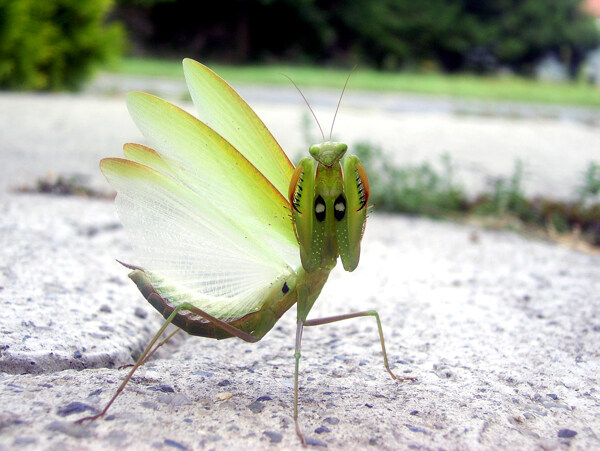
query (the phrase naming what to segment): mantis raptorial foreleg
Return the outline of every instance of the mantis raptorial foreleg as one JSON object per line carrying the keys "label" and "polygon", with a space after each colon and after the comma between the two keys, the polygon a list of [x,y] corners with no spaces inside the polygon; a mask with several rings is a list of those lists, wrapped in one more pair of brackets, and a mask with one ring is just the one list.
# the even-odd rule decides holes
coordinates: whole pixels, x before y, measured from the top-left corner
{"label": "mantis raptorial foreleg", "polygon": [[235,336],[247,342],[257,342],[257,338],[230,325],[224,322],[188,303],[184,303],[176,307],[169,316],[153,338],[126,377],[120,385],[115,393],[101,412],[95,415],[79,419],[74,423],[81,423],[87,420],[94,420],[105,415],[112,404],[125,387],[137,369],[147,361],[155,351],[180,330],[180,328],[170,334],[166,339],[162,341],[153,349],[152,348],[168,326],[181,311],[188,311],[203,318]]}

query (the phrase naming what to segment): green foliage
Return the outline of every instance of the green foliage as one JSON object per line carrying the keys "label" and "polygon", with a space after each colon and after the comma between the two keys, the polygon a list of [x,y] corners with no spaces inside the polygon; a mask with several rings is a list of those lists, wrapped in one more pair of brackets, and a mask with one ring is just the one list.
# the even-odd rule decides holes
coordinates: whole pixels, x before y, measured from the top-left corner
{"label": "green foliage", "polygon": [[488,190],[476,199],[469,199],[460,185],[454,180],[452,163],[448,155],[442,156],[440,168],[426,163],[416,166],[399,166],[391,163],[380,147],[364,142],[351,146],[350,151],[359,157],[367,170],[371,189],[370,203],[374,205],[375,211],[386,211],[437,217],[450,217],[471,216],[497,218],[500,222],[511,219],[508,223],[514,227],[532,227],[563,233],[574,231],[581,233],[583,238],[596,246],[600,245],[600,199],[595,198],[595,202],[591,202],[591,197],[600,195],[600,165],[592,162],[584,176],[584,182],[579,191],[582,200],[575,202],[564,202],[541,198],[529,199],[525,196],[522,186],[525,174],[522,162],[517,160],[511,177],[498,179],[492,182]]}
{"label": "green foliage", "polygon": [[346,2],[326,0],[224,0],[213,2],[204,14],[197,14],[197,0],[119,0],[122,20],[126,22],[138,46],[153,52],[181,56],[195,56],[231,62],[244,62],[283,59],[304,62],[338,62],[351,63],[360,58],[375,63],[379,68],[394,69],[401,67],[442,67],[449,70],[471,70],[484,72],[507,66],[519,72],[530,73],[534,64],[548,54],[554,54],[569,66],[573,76],[586,51],[600,44],[600,32],[593,19],[583,12],[581,0],[427,0],[355,0]]}
{"label": "green foliage", "polygon": [[493,181],[491,194],[480,197],[476,204],[475,213],[480,214],[493,214],[503,216],[509,213],[517,214],[519,216],[528,214],[529,207],[524,195],[522,185],[524,173],[522,160],[516,160],[512,175],[507,179],[503,178],[499,178]]}
{"label": "green foliage", "polygon": [[124,35],[120,26],[116,24],[105,25],[103,21],[112,4],[112,0],[0,0],[0,88],[44,90],[75,89],[86,79],[95,64],[108,61],[121,53],[124,43]]}
{"label": "green foliage", "polygon": [[438,172],[430,164],[426,163],[416,166],[399,167],[389,162],[380,147],[363,142],[352,146],[351,152],[356,154],[367,169],[371,188],[371,201],[378,210],[399,212],[432,216],[440,216],[462,210],[466,204],[466,197],[462,188],[453,181],[453,170],[449,155],[442,156],[441,161],[442,171]]}
{"label": "green foliage", "polygon": [[448,70],[467,69],[482,71],[494,69],[501,65],[506,65],[522,72],[529,72],[533,64],[546,54],[552,53],[559,57],[574,70],[581,62],[586,51],[595,47],[600,41],[600,33],[592,18],[583,13],[582,0],[556,0],[551,2],[540,0],[434,0],[420,3],[410,0],[358,0],[351,3],[341,17],[367,54],[383,67],[392,60],[396,64],[434,59],[438,61]]}
{"label": "green foliage", "polygon": [[584,180],[583,184],[577,189],[582,203],[586,203],[592,200],[600,201],[600,164],[593,162],[590,163],[583,176]]}

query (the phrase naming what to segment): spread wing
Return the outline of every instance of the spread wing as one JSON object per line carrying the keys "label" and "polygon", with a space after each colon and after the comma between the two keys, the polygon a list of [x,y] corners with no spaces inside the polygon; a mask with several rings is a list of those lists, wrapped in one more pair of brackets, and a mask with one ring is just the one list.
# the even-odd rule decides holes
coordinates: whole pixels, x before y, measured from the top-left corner
{"label": "spread wing", "polygon": [[[142,267],[159,293],[176,305],[182,302],[189,302],[221,319],[236,318],[260,309],[267,293],[276,281],[291,275],[300,267],[299,252],[289,214],[290,205],[281,190],[291,163],[273,139],[263,150],[267,156],[258,154],[259,137],[269,142],[270,134],[246,104],[247,114],[235,137],[227,139],[191,115],[159,98],[144,93],[130,93],[127,98],[129,111],[151,147],[130,143],[123,146],[126,159],[110,158],[102,160],[100,168],[117,193],[116,207]],[[223,81],[213,74],[206,95],[211,98],[213,117],[235,115],[239,105],[230,96],[217,102]],[[203,97],[202,87],[196,87],[192,97]],[[250,152],[242,153],[236,146],[248,146]],[[214,125],[227,135],[228,126]],[[264,130],[254,128],[259,121]]]}
{"label": "spread wing", "polygon": [[244,155],[275,187],[284,197],[287,193],[294,166],[264,124],[251,108],[237,93],[232,87],[210,69],[203,65],[190,59],[183,60],[184,72],[189,90],[200,119],[222,136]]}

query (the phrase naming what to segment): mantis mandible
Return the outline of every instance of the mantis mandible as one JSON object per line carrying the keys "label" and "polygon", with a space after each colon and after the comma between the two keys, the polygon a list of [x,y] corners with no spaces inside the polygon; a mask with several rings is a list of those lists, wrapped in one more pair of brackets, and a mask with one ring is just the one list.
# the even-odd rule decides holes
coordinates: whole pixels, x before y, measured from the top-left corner
{"label": "mantis mandible", "polygon": [[[125,158],[105,158],[100,163],[101,170],[117,193],[115,201],[117,212],[131,241],[139,261],[137,265],[123,264],[132,271],[129,275],[144,297],[167,319],[100,414],[77,421],[93,420],[104,415],[135,372],[163,343],[181,329],[192,335],[218,339],[236,337],[248,342],[259,342],[293,304],[297,305],[293,414],[297,435],[305,447],[306,442],[298,421],[298,378],[303,328],[372,315],[377,323],[385,367],[393,379],[404,381],[415,378],[397,378],[389,367],[379,314],[371,310],[318,319],[306,319],[339,256],[346,271],[353,271],[359,263],[361,241],[367,217],[369,186],[366,173],[357,156],[345,156],[347,144],[326,140],[321,128],[323,141],[310,147],[310,155],[294,166],[258,116],[226,82],[208,68],[190,59],[184,59],[183,64],[186,80],[200,120],[158,97],[138,92],[128,93],[127,104],[132,117],[151,147],[129,143],[124,145]],[[179,328],[159,344],[158,339],[170,323]]]}

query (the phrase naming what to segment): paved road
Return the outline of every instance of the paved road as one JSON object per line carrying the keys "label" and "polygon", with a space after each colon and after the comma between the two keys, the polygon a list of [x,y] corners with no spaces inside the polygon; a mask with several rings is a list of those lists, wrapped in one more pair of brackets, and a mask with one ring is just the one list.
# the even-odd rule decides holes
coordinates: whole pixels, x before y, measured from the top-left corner
{"label": "paved road", "polygon": [[[354,90],[350,86],[344,97],[344,103],[346,107],[371,109],[376,108],[387,113],[406,112],[413,113],[426,112],[522,118],[553,118],[571,120],[600,125],[600,108],[577,107],[530,103],[472,99],[409,94],[409,93],[362,92]],[[187,88],[183,79],[179,80],[157,77],[141,77],[100,74],[86,90],[92,94],[123,93],[134,90],[156,93],[174,98],[186,98]],[[249,103],[260,102],[264,103],[297,105],[302,102],[295,88],[288,86],[270,86],[235,84],[234,86]],[[310,94],[311,105],[334,109],[339,99],[339,92],[332,89],[309,88],[305,91]]]}
{"label": "paved road", "polygon": [[[520,237],[510,232],[494,232],[450,223],[374,214],[367,227],[359,269],[352,273],[335,270],[310,316],[319,317],[376,308],[381,316],[394,372],[419,378],[416,384],[394,383],[382,366],[376,325],[370,317],[305,330],[302,351],[300,406],[301,423],[307,435],[332,449],[481,449],[599,449],[600,368],[600,258]],[[132,259],[124,231],[117,227],[112,202],[92,199],[13,195],[0,199],[0,279],[3,313],[0,319],[0,449],[192,449],[300,449],[292,422],[294,309],[258,344],[190,338],[144,367],[111,409],[111,418],[82,426],[72,422],[105,404],[126,372],[116,368],[132,361],[158,327],[157,316],[126,278],[126,272],[113,258]]]}
{"label": "paved road", "polygon": [[[449,153],[456,168],[456,177],[472,195],[485,190],[494,179],[511,175],[517,158],[524,162],[526,174],[525,189],[528,194],[565,199],[572,198],[585,170],[592,161],[600,161],[600,122],[567,119],[559,114],[553,117],[527,116],[519,118],[495,115],[456,114],[454,102],[395,96],[384,102],[385,95],[358,93],[349,91],[336,121],[334,137],[350,144],[367,141],[381,146],[390,160],[399,165],[418,164],[424,161],[439,161],[440,155]],[[61,95],[9,94],[1,93],[0,98],[0,155],[3,163],[0,169],[0,187],[30,184],[49,173],[56,175],[84,174],[96,188],[108,189],[97,169],[97,160],[108,155],[119,155],[123,142],[143,140],[129,118],[121,94],[99,96],[90,94],[78,96]],[[241,89],[287,152],[294,156],[306,154],[306,148],[320,135],[298,94],[287,88],[259,88]],[[308,97],[315,100],[315,110],[325,127],[329,127],[338,93],[308,91]],[[155,91],[163,85],[153,87],[145,83],[124,80],[121,87]],[[166,96],[181,103],[175,91],[164,88]],[[589,113],[600,117],[600,110]],[[183,102],[184,108],[191,108],[190,104]]]}
{"label": "paved road", "polygon": [[[29,183],[46,174],[85,174],[96,188],[109,191],[96,168],[101,156],[118,155],[122,142],[141,139],[127,115],[122,96],[0,94],[0,99],[0,370],[0,449],[265,449],[300,449],[291,420],[294,312],[290,312],[264,340],[254,346],[230,340],[185,339],[145,367],[114,406],[108,419],[79,427],[72,421],[103,405],[124,375],[118,367],[133,360],[157,328],[160,320],[113,259],[135,260],[110,200],[16,194],[9,187]],[[446,449],[600,449],[599,383],[600,365],[600,258],[518,236],[449,223],[374,214],[367,227],[360,267],[351,274],[335,270],[313,310],[315,318],[375,307],[381,315],[395,372],[418,377],[417,384],[394,384],[382,368],[375,324],[364,318],[305,331],[301,379],[301,422],[309,438],[332,449],[401,448]],[[509,171],[515,156],[530,158],[532,175],[528,189],[563,195],[589,159],[598,159],[599,127],[564,119],[460,116],[440,111],[384,111],[350,104],[341,111],[337,132],[351,143],[363,138],[383,143],[390,157],[400,163],[422,161],[448,149],[472,182]],[[259,98],[256,108],[287,150],[306,148],[300,128],[303,104],[271,103]],[[326,105],[315,108],[325,118],[333,110]]]}

